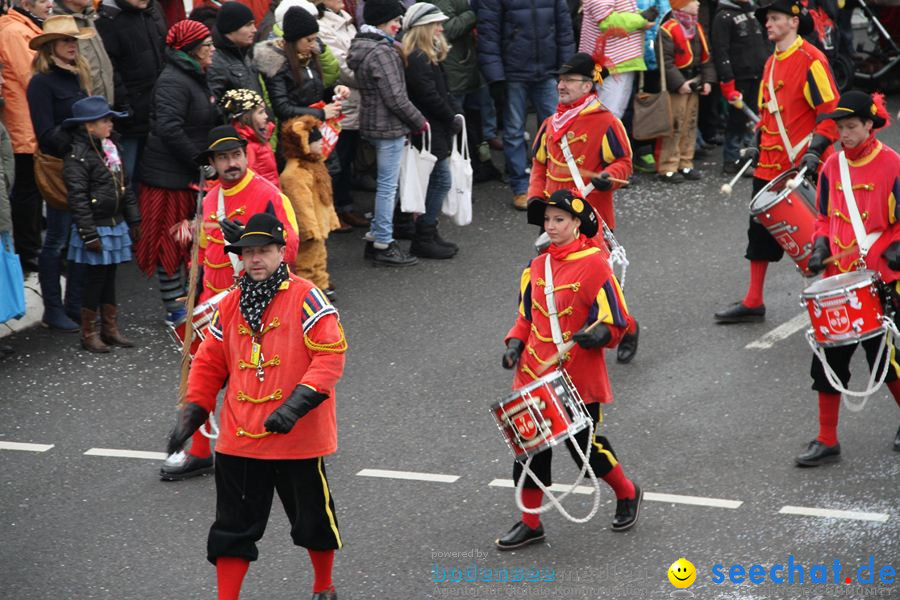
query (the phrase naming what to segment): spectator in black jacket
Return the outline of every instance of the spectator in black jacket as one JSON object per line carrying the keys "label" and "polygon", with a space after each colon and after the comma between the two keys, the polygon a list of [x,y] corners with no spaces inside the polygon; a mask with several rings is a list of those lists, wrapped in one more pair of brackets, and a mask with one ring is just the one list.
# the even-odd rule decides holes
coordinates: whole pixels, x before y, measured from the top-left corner
{"label": "spectator in black jacket", "polygon": [[166,24],[156,0],[105,0],[99,11],[100,17],[96,24],[114,69],[115,105],[120,112],[130,112],[130,117],[120,120],[116,126],[121,137],[119,142],[123,149],[123,160],[127,176],[133,181],[149,131],[149,117],[153,87],[165,63],[165,49]]}
{"label": "spectator in black jacket", "polygon": [[196,203],[194,189],[201,175],[194,159],[206,148],[207,134],[221,119],[206,81],[206,73],[215,50],[208,27],[196,21],[182,20],[171,27],[166,38],[166,64],[157,81],[150,110],[150,130],[140,170],[142,185],[139,198],[143,234],[137,245],[137,265],[149,276],[157,274],[168,324],[173,324],[185,316],[184,304],[178,300],[187,293],[183,270],[188,257],[189,236],[183,234],[195,212]]}
{"label": "spectator in black jacket", "polygon": [[211,91],[217,100],[222,98],[227,91],[234,89],[250,89],[262,95],[258,72],[251,59],[251,53],[257,29],[251,9],[239,1],[224,2],[218,11],[215,25],[212,31],[212,37],[217,51],[207,74],[207,80]]}
{"label": "spectator in black jacket", "polygon": [[734,105],[738,102],[744,102],[749,106],[756,106],[761,78],[765,63],[772,50],[766,35],[754,14],[756,7],[752,0],[722,0],[713,22],[711,45],[713,58],[722,95],[729,104],[723,152],[724,157],[723,172],[727,174],[736,174],[740,167],[740,148],[752,144],[753,133],[748,129],[748,117]]}

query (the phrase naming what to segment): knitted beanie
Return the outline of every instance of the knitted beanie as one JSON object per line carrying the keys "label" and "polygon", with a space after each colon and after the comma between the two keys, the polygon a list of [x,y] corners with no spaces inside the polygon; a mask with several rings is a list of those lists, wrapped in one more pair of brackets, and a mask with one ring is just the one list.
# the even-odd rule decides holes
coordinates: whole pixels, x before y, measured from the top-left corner
{"label": "knitted beanie", "polygon": [[254,16],[250,8],[238,1],[231,1],[222,3],[216,18],[216,27],[220,33],[224,35],[235,31],[248,24],[255,21]]}
{"label": "knitted beanie", "polygon": [[286,42],[294,42],[319,31],[318,20],[304,9],[299,7],[291,7],[284,16],[284,21],[282,25],[283,37]]}
{"label": "knitted beanie", "polygon": [[366,0],[363,9],[363,16],[365,23],[372,26],[376,26],[384,24],[405,14],[405,9],[399,0]]}
{"label": "knitted beanie", "polygon": [[210,36],[210,32],[208,28],[200,22],[189,20],[183,20],[174,24],[169,30],[166,37],[166,45],[173,49],[186,52],[190,52],[206,38]]}

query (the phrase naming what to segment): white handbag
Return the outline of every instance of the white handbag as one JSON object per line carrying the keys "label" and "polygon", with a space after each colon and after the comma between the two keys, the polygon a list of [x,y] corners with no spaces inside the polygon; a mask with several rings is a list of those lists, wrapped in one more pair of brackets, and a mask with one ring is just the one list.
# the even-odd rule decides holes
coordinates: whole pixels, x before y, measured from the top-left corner
{"label": "white handbag", "polygon": [[399,190],[402,213],[425,213],[425,200],[429,179],[437,159],[431,152],[431,127],[426,124],[421,150],[416,148],[408,138],[405,148],[400,169]]}
{"label": "white handbag", "polygon": [[453,223],[459,226],[465,226],[470,224],[472,220],[472,194],[473,172],[467,142],[467,134],[464,117],[457,115],[462,119],[462,136],[454,136],[450,160],[451,187],[442,207],[442,212],[451,219]]}

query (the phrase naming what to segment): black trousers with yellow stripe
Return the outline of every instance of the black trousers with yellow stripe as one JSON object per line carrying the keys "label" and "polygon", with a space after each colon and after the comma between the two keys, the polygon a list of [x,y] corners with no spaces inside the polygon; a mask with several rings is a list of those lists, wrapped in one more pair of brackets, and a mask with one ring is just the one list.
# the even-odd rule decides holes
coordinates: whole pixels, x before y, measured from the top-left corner
{"label": "black trousers with yellow stripe", "polygon": [[[583,453],[589,437],[593,435],[588,461],[596,476],[600,478],[608,474],[618,463],[616,456],[607,438],[596,434],[602,419],[600,403],[586,404],[593,423],[592,427],[586,428],[574,436],[575,441]],[[530,469],[543,485],[549,487],[552,483],[552,449],[548,449],[535,455],[532,460]],[[569,451],[579,468],[582,468],[582,462],[570,439],[565,441]],[[523,462],[514,461],[513,478],[517,485],[523,471]],[[532,476],[528,476],[524,484],[525,488],[539,488]]]}
{"label": "black trousers with yellow stripe", "polygon": [[257,542],[261,539],[266,528],[274,494],[276,490],[291,524],[291,536],[294,544],[313,550],[339,549],[342,545],[335,514],[334,502],[328,485],[323,458],[284,460],[267,460],[234,456],[217,452],[215,457],[216,503],[216,519],[209,531],[207,548],[208,560],[214,564],[219,556],[235,557],[253,561],[258,558]]}

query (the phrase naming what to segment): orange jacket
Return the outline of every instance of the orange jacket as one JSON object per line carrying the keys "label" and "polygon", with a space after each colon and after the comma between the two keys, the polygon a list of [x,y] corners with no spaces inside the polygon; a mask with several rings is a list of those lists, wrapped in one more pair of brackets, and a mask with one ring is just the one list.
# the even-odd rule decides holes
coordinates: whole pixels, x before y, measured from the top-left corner
{"label": "orange jacket", "polygon": [[37,148],[36,137],[32,125],[26,93],[28,84],[32,75],[32,60],[35,52],[28,47],[29,41],[42,33],[42,29],[27,17],[13,8],[8,13],[0,18],[0,61],[3,65],[3,94],[6,100],[6,104],[3,114],[3,120],[10,134],[14,153],[19,154],[33,154]]}
{"label": "orange jacket", "polygon": [[[264,379],[259,378],[248,325],[239,308],[240,289],[234,290],[221,301],[209,329],[210,335],[205,338],[191,364],[186,400],[211,411],[215,409],[217,393],[227,381],[216,449],[224,454],[263,459],[306,459],[331,454],[337,450],[337,436],[334,389],[343,372],[347,345],[337,312],[320,290],[307,280],[292,275],[283,283],[263,314],[259,359]],[[296,422],[288,434],[272,434],[265,431],[264,421],[298,385],[306,385],[329,396],[325,401]]]}
{"label": "orange jacket", "polygon": [[[826,58],[816,47],[799,37],[785,52],[776,52],[767,60],[763,73],[759,96],[759,160],[753,175],[763,180],[770,181],[799,162],[807,145],[803,141],[811,132],[822,135],[833,141],[838,138],[836,124],[830,119],[816,124],[817,115],[833,112],[838,102],[838,93]],[[781,117],[791,145],[800,149],[792,162],[789,157],[779,132],[776,117],[767,107],[771,99],[768,87],[770,72]],[[821,157],[823,161],[830,155],[833,149],[829,147]]]}
{"label": "orange jacket", "polygon": [[[299,242],[297,233],[298,229],[295,215],[290,202],[278,189],[265,179],[248,169],[244,178],[234,186],[222,188],[226,217],[231,220],[240,219],[245,225],[250,216],[266,210],[268,203],[272,203],[276,216],[285,226],[285,262],[290,265],[295,259]],[[230,259],[224,248],[225,244],[218,221],[218,195],[221,184],[216,184],[206,195],[202,203],[203,227],[200,238],[198,259],[203,268],[203,287],[199,301],[203,302],[220,292],[229,289],[234,282],[233,269]]]}
{"label": "orange jacket", "polygon": [[[553,277],[554,295],[563,341],[568,342],[574,333],[598,320],[608,325],[612,335],[608,348],[617,345],[626,331],[628,315],[624,297],[603,253],[583,236],[572,244],[572,250],[561,260],[550,258]],[[506,339],[515,338],[525,342],[525,349],[518,363],[513,383],[514,390],[538,379],[538,371],[558,350],[552,339],[550,320],[547,314],[547,300],[544,291],[547,254],[543,253],[532,260],[531,264],[523,271],[520,282],[519,309],[516,321],[507,334]],[[585,403],[610,403],[613,398],[605,363],[605,347],[585,349],[575,345],[566,355],[562,363]],[[553,365],[549,365],[544,374],[549,373]]]}
{"label": "orange jacket", "polygon": [[[622,123],[598,101],[588,106],[575,117],[565,134],[574,159],[582,171],[594,173],[608,172],[613,178],[627,180],[632,173],[632,150]],[[559,142],[554,140],[554,130],[551,116],[540,127],[533,146],[533,159],[527,196],[547,198],[558,189],[576,189]],[[619,188],[621,184],[613,184],[612,189],[605,191],[594,190],[586,198],[611,229],[615,229],[615,216],[612,191]],[[585,184],[589,183],[590,175],[581,175]]]}

